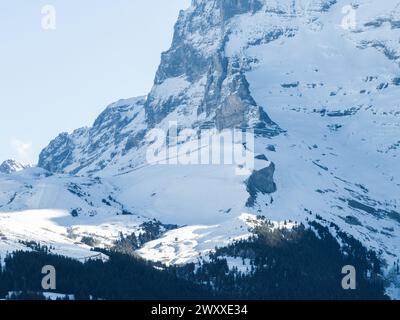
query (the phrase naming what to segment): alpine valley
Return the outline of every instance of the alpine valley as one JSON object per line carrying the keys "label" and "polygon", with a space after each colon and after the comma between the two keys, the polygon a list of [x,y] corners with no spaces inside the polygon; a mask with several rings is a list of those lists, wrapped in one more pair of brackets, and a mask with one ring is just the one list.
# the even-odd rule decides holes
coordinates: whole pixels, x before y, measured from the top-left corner
{"label": "alpine valley", "polygon": [[[191,7],[179,13],[170,50],[162,54],[152,89],[146,96],[117,101],[108,106],[90,128],[80,128],[71,133],[62,133],[44,148],[35,167],[26,167],[10,160],[0,167],[0,255],[5,279],[15,259],[44,259],[45,255],[86,270],[97,260],[107,269],[112,261],[122,263],[121,253],[165,276],[165,284],[174,277],[182,281],[182,286],[191,285],[198,296],[269,299],[314,298],[383,298],[400,299],[400,164],[400,0],[388,0],[345,0],[192,0]],[[236,174],[237,165],[168,165],[146,161],[146,153],[151,143],[145,136],[154,128],[168,130],[171,122],[176,123],[178,131],[213,129],[216,136],[225,129],[255,130],[254,150],[255,168],[244,176]],[[345,292],[341,287],[342,267],[349,264],[357,267],[358,293]],[[347,28],[342,25],[347,13],[344,7],[354,14],[355,25]],[[193,136],[181,143],[190,151],[199,137]],[[95,293],[84,292],[102,298],[116,298],[105,291]],[[74,289],[66,286],[61,293],[72,294]],[[261,278],[271,284],[262,286]],[[23,290],[15,287],[5,291]]]}

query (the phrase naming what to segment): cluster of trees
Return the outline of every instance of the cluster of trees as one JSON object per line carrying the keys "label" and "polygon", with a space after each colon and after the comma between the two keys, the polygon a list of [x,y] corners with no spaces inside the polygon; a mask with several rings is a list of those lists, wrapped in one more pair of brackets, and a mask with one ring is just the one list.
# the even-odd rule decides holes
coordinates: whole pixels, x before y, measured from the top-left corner
{"label": "cluster of trees", "polygon": [[130,235],[126,236],[120,233],[120,239],[115,242],[113,250],[122,253],[130,255],[135,255],[135,250],[141,248],[144,244],[148,242],[159,238],[167,231],[175,229],[179,226],[175,225],[166,225],[156,220],[152,221],[146,222],[140,226],[141,231],[138,235],[134,233]]}
{"label": "cluster of trees", "polygon": [[[316,223],[311,223],[312,229],[301,225],[291,230],[285,229],[273,229],[269,223],[265,222],[254,230],[255,235],[252,239],[238,242],[228,247],[217,249],[208,262],[204,262],[194,273],[194,265],[176,268],[177,274],[186,279],[198,283],[207,284],[207,288],[213,288],[215,294],[231,299],[254,299],[258,300],[315,299],[319,300],[324,299],[387,299],[384,292],[384,282],[381,276],[381,263],[375,253],[365,249],[360,242],[345,234],[339,234],[344,245],[341,247],[328,229]],[[344,290],[342,286],[343,275],[342,268],[348,265],[354,266],[356,270],[356,290]],[[247,273],[240,272],[235,268],[229,268],[225,257],[234,257],[252,262]]]}
{"label": "cluster of trees", "polygon": [[[381,263],[375,253],[367,250],[355,239],[345,234],[339,234],[343,245],[339,246],[338,242],[327,228],[315,223],[307,228],[302,225],[291,230],[285,229],[274,229],[267,221],[254,230],[254,237],[217,250],[207,262],[202,261],[200,265],[191,264],[181,267],[160,267],[125,252],[119,243],[116,250],[104,252],[111,258],[107,261],[90,261],[83,263],[61,256],[51,255],[46,248],[31,245],[38,250],[31,252],[16,252],[5,257],[5,266],[0,269],[0,297],[4,297],[10,291],[22,293],[12,298],[43,298],[36,292],[41,292],[42,269],[43,265],[53,265],[57,272],[57,293],[75,294],[76,299],[147,299],[151,300],[200,299],[265,299],[269,300],[280,299],[386,299],[384,292],[384,284],[381,278]],[[357,290],[343,290],[342,285],[342,268],[346,265],[353,265],[357,271]],[[236,268],[229,268],[226,257],[236,257],[250,262],[248,273],[242,273]],[[162,231],[160,225],[151,224],[147,226],[149,238]],[[127,248],[131,245],[126,238],[121,238]],[[136,246],[145,240],[136,238]]]}

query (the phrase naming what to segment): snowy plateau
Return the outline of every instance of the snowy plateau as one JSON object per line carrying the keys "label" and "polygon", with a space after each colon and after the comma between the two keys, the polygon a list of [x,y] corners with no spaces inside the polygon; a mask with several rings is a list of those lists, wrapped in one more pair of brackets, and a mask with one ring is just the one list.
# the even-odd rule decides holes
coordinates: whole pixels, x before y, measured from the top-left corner
{"label": "snowy plateau", "polygon": [[[91,127],[60,134],[41,152],[37,166],[15,170],[0,169],[0,255],[17,250],[30,250],[25,243],[31,240],[48,245],[53,252],[83,260],[98,255],[82,238],[94,238],[97,247],[110,247],[119,236],[142,232],[141,224],[155,219],[165,224],[177,224],[178,228],[167,231],[158,239],[147,243],[136,252],[144,258],[170,265],[197,261],[200,255],[206,256],[216,248],[250,237],[258,216],[264,216],[277,227],[290,227],[284,221],[307,224],[314,220],[329,227],[334,236],[339,230],[353,236],[367,248],[376,252],[385,264],[385,276],[391,280],[386,292],[394,299],[400,299],[400,281],[393,274],[393,267],[400,257],[400,4],[397,0],[355,0],[350,3],[356,19],[354,28],[343,28],[343,8],[349,5],[348,0],[193,0],[191,6],[180,14],[176,24],[171,48],[163,53],[152,90],[145,96],[119,101],[108,106]],[[147,134],[153,128],[166,129],[171,121],[177,122],[179,130],[212,128],[218,131],[231,128],[252,129],[256,134],[254,150],[255,169],[246,176],[235,175],[236,165],[167,165],[146,162]],[[230,264],[237,264],[232,257]]]}

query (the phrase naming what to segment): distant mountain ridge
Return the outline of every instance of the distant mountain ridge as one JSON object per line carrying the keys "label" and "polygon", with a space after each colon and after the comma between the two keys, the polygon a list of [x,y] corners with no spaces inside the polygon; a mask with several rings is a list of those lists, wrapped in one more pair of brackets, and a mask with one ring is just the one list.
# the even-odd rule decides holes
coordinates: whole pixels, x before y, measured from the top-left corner
{"label": "distant mountain ridge", "polygon": [[[50,143],[42,152],[39,158],[39,166],[54,172],[91,173],[105,171],[124,171],[129,167],[133,168],[143,163],[143,137],[153,127],[166,128],[170,120],[177,121],[180,128],[253,128],[260,134],[273,137],[286,130],[270,116],[270,110],[276,102],[268,99],[265,104],[254,96],[257,85],[249,83],[249,72],[259,70],[265,63],[254,53],[257,48],[282,43],[290,44],[290,39],[300,39],[303,33],[307,32],[305,41],[317,45],[299,53],[312,70],[296,75],[287,70],[286,79],[277,79],[281,97],[287,95],[288,106],[298,109],[312,102],[308,107],[328,115],[353,113],[363,107],[380,108],[386,101],[395,99],[400,80],[395,66],[400,56],[400,47],[395,40],[399,34],[400,14],[399,3],[395,0],[386,1],[384,5],[378,5],[364,1],[359,1],[353,5],[358,23],[355,30],[345,30],[340,26],[345,17],[341,9],[348,7],[347,2],[335,0],[290,0],[276,1],[248,0],[232,1],[215,0],[211,1],[193,1],[190,8],[181,12],[176,25],[171,49],[163,53],[151,92],[145,97],[122,100],[111,105],[96,120],[92,128],[80,128],[70,135],[63,133]],[[342,72],[350,75],[351,70],[359,72],[360,63],[346,65],[357,52],[378,50],[393,64],[393,70],[379,80],[375,74],[359,75],[352,93],[346,92],[345,83],[347,76],[333,78],[330,84],[327,75],[322,75],[311,54],[313,50],[331,58],[338,57],[338,66],[347,67]],[[318,45],[329,26],[333,28],[335,42]],[[278,50],[289,55],[295,53],[295,49],[283,44]],[[277,61],[269,61],[270,69],[274,70]],[[346,53],[350,59],[347,63],[341,60],[346,59]],[[385,112],[396,113],[396,108]],[[335,50],[336,40],[341,42]],[[342,50],[342,55],[337,55],[337,50]],[[342,47],[347,42],[347,48]]]}
{"label": "distant mountain ridge", "polygon": [[0,166],[0,173],[9,174],[11,173],[20,171],[30,167],[29,165],[25,165],[20,163],[15,160],[11,159],[4,161]]}

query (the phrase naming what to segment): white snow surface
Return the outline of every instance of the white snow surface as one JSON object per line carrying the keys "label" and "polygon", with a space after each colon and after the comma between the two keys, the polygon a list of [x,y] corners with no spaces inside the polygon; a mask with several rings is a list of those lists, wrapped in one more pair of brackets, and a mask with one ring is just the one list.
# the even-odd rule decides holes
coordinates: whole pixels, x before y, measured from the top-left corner
{"label": "white snow surface", "polygon": [[[37,168],[31,168],[17,173],[0,176],[0,255],[4,258],[5,254],[18,250],[25,250],[29,249],[25,242],[33,241],[52,248],[51,252],[68,256],[83,260],[92,257],[96,257],[100,254],[91,251],[92,247],[81,242],[84,237],[92,237],[98,247],[111,247],[115,240],[119,239],[120,233],[126,235],[136,232],[140,232],[139,226],[149,219],[136,215],[122,215],[122,205],[116,200],[112,201],[108,198],[115,192],[114,188],[96,179],[75,177],[60,175],[51,175],[44,170]],[[73,210],[78,210],[79,215],[75,217],[71,214]],[[108,199],[109,206],[102,202]]]}

